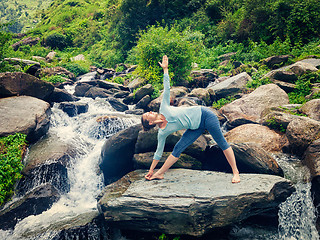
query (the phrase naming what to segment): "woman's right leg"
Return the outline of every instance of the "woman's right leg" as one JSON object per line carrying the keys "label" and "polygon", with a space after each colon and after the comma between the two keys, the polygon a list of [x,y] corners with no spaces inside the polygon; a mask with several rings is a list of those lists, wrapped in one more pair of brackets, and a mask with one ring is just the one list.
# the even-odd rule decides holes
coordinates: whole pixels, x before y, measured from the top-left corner
{"label": "woman's right leg", "polygon": [[232,183],[236,183],[240,182],[239,172],[236,163],[236,161],[234,153],[231,147],[227,142],[224,137],[221,130],[219,121],[216,115],[208,109],[205,110],[205,127],[209,132],[211,134],[213,138],[222,150],[232,170],[233,174]]}

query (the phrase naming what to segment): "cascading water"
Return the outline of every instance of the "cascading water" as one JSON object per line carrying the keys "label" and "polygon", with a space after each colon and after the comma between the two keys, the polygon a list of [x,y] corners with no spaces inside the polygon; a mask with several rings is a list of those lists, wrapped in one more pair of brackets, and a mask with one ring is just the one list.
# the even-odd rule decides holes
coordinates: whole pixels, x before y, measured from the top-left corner
{"label": "cascading water", "polygon": [[[54,239],[59,232],[59,229],[62,229],[72,222],[80,221],[85,215],[94,216],[98,215],[96,197],[100,192],[103,186],[103,177],[98,168],[100,154],[102,146],[106,139],[119,131],[137,123],[139,119],[132,115],[128,117],[124,113],[115,112],[108,102],[102,99],[91,100],[83,97],[80,101],[85,102],[89,104],[89,111],[74,117],[70,117],[65,113],[59,109],[57,104],[52,107],[51,123],[49,134],[55,135],[59,140],[72,145],[75,149],[77,154],[71,160],[68,170],[68,175],[70,187],[70,191],[62,195],[60,199],[48,210],[39,215],[33,216],[33,215],[19,221],[12,231],[0,231],[0,239],[16,240],[19,239]],[[109,122],[107,128],[97,122],[97,118],[101,116],[114,115],[121,116]],[[39,179],[33,183],[33,188],[43,182]],[[94,235],[91,239],[97,239]]]}

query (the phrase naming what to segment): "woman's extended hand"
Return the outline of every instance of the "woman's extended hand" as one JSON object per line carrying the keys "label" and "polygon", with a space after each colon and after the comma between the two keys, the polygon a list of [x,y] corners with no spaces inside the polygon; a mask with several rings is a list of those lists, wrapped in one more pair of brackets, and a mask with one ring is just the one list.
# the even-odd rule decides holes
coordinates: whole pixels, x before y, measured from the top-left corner
{"label": "woman's extended hand", "polygon": [[149,180],[150,180],[150,179],[152,176],[154,171],[153,170],[149,170],[148,174],[146,175],[145,176],[146,179]]}
{"label": "woman's extended hand", "polygon": [[165,55],[164,55],[162,60],[162,64],[160,61],[159,64],[163,69],[168,69],[168,57]]}

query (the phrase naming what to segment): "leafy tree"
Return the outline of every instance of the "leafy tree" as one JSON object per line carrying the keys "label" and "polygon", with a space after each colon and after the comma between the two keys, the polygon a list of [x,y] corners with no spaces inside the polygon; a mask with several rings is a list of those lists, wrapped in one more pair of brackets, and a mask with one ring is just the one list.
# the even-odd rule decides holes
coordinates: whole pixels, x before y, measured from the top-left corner
{"label": "leafy tree", "polygon": [[53,33],[47,37],[45,41],[48,46],[54,49],[59,48],[57,49],[62,50],[68,46],[70,46],[71,45],[66,36],[59,33]]}
{"label": "leafy tree", "polygon": [[174,76],[172,76],[172,83],[176,85],[186,80],[191,71],[191,65],[194,55],[193,46],[191,42],[187,40],[186,36],[179,32],[174,28],[169,29],[168,27],[154,26],[140,33],[140,37],[136,46],[133,52],[138,62],[139,66],[137,72],[146,79],[150,83],[161,83],[161,75],[162,70],[158,63],[162,58],[162,56],[166,54],[168,56],[170,64],[169,69]]}

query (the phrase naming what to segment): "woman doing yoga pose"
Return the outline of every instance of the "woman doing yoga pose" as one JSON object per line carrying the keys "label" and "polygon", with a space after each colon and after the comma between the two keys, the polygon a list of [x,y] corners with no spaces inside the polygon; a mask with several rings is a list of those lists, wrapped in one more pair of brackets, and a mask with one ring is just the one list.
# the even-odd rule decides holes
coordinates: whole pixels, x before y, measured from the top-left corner
{"label": "woman doing yoga pose", "polygon": [[[226,141],[221,131],[219,121],[216,115],[212,111],[205,107],[200,106],[186,107],[176,107],[170,106],[170,81],[168,73],[168,60],[167,56],[163,56],[162,63],[158,62],[164,71],[163,81],[164,87],[163,98],[160,106],[159,113],[153,112],[148,112],[143,114],[141,119],[144,130],[149,130],[157,125],[159,126],[158,135],[158,142],[157,149],[154,155],[153,161],[151,165],[148,174],[144,177],[148,180],[159,179],[163,179],[165,173],[178,159],[183,151],[190,145],[207,129],[213,138],[222,150],[228,162],[232,169],[233,174],[232,183],[236,183],[240,182],[240,178],[233,150]],[[176,144],[172,152],[167,159],[162,167],[158,171],[154,173],[154,169],[162,156],[167,136],[174,132],[183,129],[187,129],[181,138]]]}

